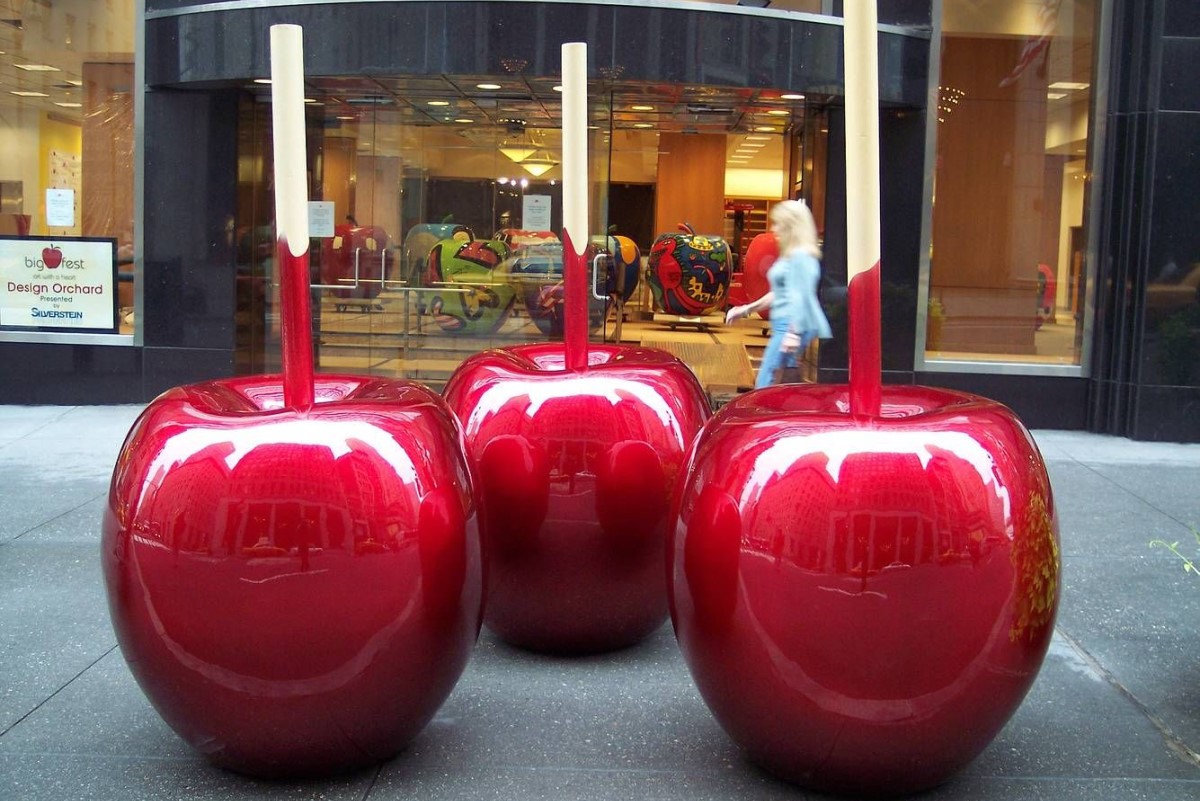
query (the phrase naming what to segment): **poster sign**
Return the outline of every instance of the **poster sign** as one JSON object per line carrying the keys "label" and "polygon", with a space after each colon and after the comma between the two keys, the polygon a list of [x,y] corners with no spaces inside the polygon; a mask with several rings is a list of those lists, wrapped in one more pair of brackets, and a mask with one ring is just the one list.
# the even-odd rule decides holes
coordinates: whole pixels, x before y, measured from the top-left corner
{"label": "poster sign", "polygon": [[75,223],[74,190],[70,189],[46,189],[46,225],[54,227],[74,227]]}
{"label": "poster sign", "polygon": [[334,215],[334,201],[308,201],[309,236],[313,238],[323,238],[335,236]]}
{"label": "poster sign", "polygon": [[58,237],[44,239],[6,236],[0,236],[0,330],[79,331],[114,333],[118,332],[116,283],[117,279],[116,238]]}
{"label": "poster sign", "polygon": [[547,195],[523,195],[522,229],[532,231],[551,231],[551,197]]}

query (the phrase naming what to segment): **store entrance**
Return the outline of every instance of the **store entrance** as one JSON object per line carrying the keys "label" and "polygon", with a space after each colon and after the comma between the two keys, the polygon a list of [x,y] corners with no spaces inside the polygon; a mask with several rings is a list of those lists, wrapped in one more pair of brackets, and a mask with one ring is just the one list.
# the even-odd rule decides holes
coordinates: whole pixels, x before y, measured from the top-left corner
{"label": "store entrance", "polygon": [[[560,98],[552,81],[506,78],[311,79],[308,88],[309,194],[317,221],[310,247],[315,362],[318,370],[410,378],[440,388],[463,359],[483,349],[562,338],[562,211]],[[723,310],[729,301],[745,302],[741,271],[752,238],[764,232],[769,204],[802,190],[800,135],[804,104],[773,97],[773,105],[758,108],[746,92],[702,118],[681,87],[638,86],[596,93],[589,107],[592,247],[590,324],[591,340],[645,345],[671,351],[689,364],[718,402],[750,387],[766,334],[763,320],[724,327]],[[239,241],[238,356],[242,373],[278,370],[279,280],[273,257],[270,118],[266,93],[247,93],[241,106],[237,229]],[[671,307],[656,284],[649,263],[654,241],[684,223],[693,227],[697,252],[719,241],[729,242],[727,278],[719,293],[698,291],[699,305]]]}

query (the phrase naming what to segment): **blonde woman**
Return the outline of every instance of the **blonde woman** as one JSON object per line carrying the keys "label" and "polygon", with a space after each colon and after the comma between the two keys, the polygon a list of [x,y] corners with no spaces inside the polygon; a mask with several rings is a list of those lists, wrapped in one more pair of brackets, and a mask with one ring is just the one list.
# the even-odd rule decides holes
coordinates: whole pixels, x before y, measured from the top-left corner
{"label": "blonde woman", "polygon": [[771,333],[754,386],[759,389],[773,383],[776,372],[780,367],[794,367],[799,354],[816,338],[830,338],[832,334],[828,321],[817,299],[817,291],[820,275],[819,259],[821,255],[814,218],[807,205],[800,201],[786,200],[773,205],[769,215],[771,229],[779,240],[780,256],[769,269],[767,274],[770,290],[760,298],[750,303],[729,309],[726,316],[726,324],[769,306]]}

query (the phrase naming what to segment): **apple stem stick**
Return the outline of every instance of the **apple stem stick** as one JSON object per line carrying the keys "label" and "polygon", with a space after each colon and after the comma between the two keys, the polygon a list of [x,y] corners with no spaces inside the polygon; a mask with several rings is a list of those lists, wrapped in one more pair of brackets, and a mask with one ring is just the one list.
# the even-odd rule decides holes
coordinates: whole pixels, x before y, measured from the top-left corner
{"label": "apple stem stick", "polygon": [[303,35],[301,26],[278,24],[270,27],[270,52],[275,191],[276,253],[280,265],[282,314],[281,347],[284,403],[289,409],[309,408],[314,403],[314,377],[309,286],[309,233],[307,213],[307,190],[303,71]]}
{"label": "apple stem stick", "polygon": [[878,417],[881,409],[881,343],[880,264],[881,260],[877,26],[876,0],[853,0],[844,4],[844,59],[846,106],[847,250],[848,261],[850,410],[854,417]]}
{"label": "apple stem stick", "polygon": [[586,43],[564,43],[562,47],[563,163],[563,187],[564,331],[565,364],[567,370],[586,370],[588,363],[588,275],[585,255],[588,241],[588,201],[586,49]]}

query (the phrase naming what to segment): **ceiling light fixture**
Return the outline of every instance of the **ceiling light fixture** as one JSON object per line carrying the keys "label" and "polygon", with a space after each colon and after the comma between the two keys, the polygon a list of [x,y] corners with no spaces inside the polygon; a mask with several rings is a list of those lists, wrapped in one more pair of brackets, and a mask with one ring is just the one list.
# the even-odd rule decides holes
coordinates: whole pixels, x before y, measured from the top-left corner
{"label": "ceiling light fixture", "polygon": [[68,108],[78,108],[82,107],[82,104],[77,102],[55,102],[54,104],[61,107]]}
{"label": "ceiling light fixture", "polygon": [[1088,83],[1071,82],[1063,81],[1059,81],[1050,84],[1047,88],[1053,90],[1082,90],[1089,87]]}
{"label": "ceiling light fixture", "polygon": [[49,95],[41,92],[20,90],[14,90],[9,92],[11,94],[23,97],[49,97]]}
{"label": "ceiling light fixture", "polygon": [[39,72],[61,71],[60,68],[49,65],[41,64],[14,64],[13,66],[24,71]]}
{"label": "ceiling light fixture", "polygon": [[426,103],[430,106],[441,107],[450,105],[449,101],[441,100],[431,100]]}
{"label": "ceiling light fixture", "polygon": [[536,152],[536,148],[529,143],[523,140],[505,140],[498,146],[501,153],[514,162],[519,163],[530,157]]}
{"label": "ceiling light fixture", "polygon": [[769,126],[759,126],[754,128],[755,131],[760,132],[777,132],[776,128]]}
{"label": "ceiling light fixture", "polygon": [[539,151],[519,162],[520,166],[535,177],[539,177],[547,172],[558,164],[546,151]]}
{"label": "ceiling light fixture", "polygon": [[634,111],[652,111],[656,108],[651,105],[633,105],[629,108]]}
{"label": "ceiling light fixture", "polygon": [[801,100],[805,99],[805,95],[801,94],[791,93],[779,95],[782,100]]}
{"label": "ceiling light fixture", "polygon": [[786,110],[771,110],[765,113],[769,115],[776,116],[787,116],[791,113]]}
{"label": "ceiling light fixture", "polygon": [[476,88],[483,90],[498,90],[502,88],[500,84],[490,83],[480,83],[476,84]]}

